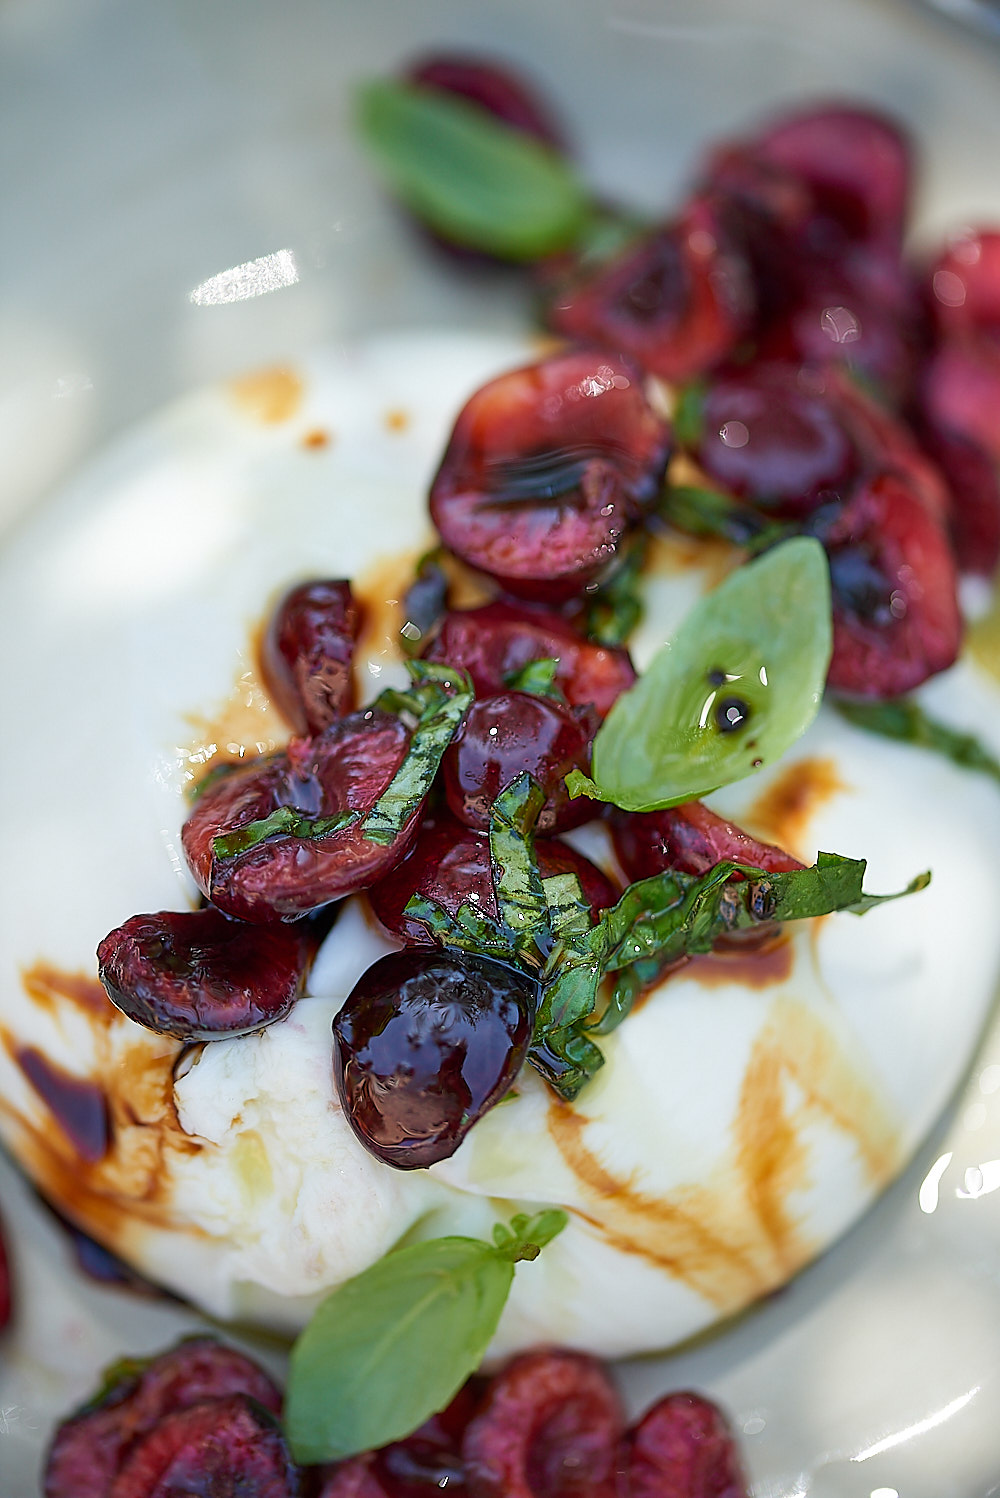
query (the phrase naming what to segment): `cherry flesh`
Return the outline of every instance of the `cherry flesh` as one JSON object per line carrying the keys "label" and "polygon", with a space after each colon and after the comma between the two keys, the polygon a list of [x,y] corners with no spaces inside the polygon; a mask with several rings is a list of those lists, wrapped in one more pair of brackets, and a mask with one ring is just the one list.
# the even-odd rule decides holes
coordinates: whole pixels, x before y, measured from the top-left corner
{"label": "cherry flesh", "polygon": [[498,579],[507,590],[521,596],[562,600],[578,593],[613,564],[624,534],[657,497],[669,454],[668,428],[644,396],[641,373],[631,362],[609,354],[572,351],[504,375],[477,390],[460,413],[430,492],[431,516],[446,546],[471,566]]}
{"label": "cherry flesh", "polygon": [[263,927],[232,920],[209,906],[195,912],[166,912],[134,916],[103,939],[97,951],[100,978],[113,1003],[128,1017],[154,1031],[188,1041],[207,1040],[248,1033],[285,1017],[298,995],[313,945],[301,929],[282,926]]}
{"label": "cherry flesh", "polygon": [[492,1379],[479,1412],[467,1426],[462,1446],[470,1498],[615,1498],[616,1455],[624,1423],[619,1397],[602,1364],[584,1354],[558,1349],[544,1349],[517,1356]]}
{"label": "cherry flesh", "polygon": [[944,252],[933,262],[928,273],[929,299],[932,315],[940,331],[949,337],[983,333],[1000,336],[1000,230],[971,228],[952,238]]}
{"label": "cherry flesh", "polygon": [[108,1498],[176,1498],[182,1494],[197,1494],[212,1498],[296,1498],[300,1483],[277,1420],[252,1400],[238,1393],[166,1414],[129,1452],[108,1491]]}
{"label": "cherry flesh", "polygon": [[[431,899],[454,915],[464,902],[492,921],[498,919],[488,838],[446,815],[433,822],[425,822],[409,856],[385,878],[368,889],[368,896],[377,918],[388,931],[410,945],[434,944],[425,925],[405,915],[405,905],[415,893]],[[594,915],[617,902],[618,891],[601,870],[567,844],[552,838],[537,838],[534,852],[542,879],[571,872],[579,879],[581,890]]]}
{"label": "cherry flesh", "polygon": [[334,1021],[334,1073],[346,1118],[364,1146],[380,1160],[401,1170],[426,1167],[453,1154],[473,1125],[504,1096],[525,1060],[539,997],[537,982],[525,973],[472,954],[412,948],[383,957],[363,974]]}
{"label": "cherry flesh", "polygon": [[297,734],[318,734],[355,706],[351,665],[363,618],[347,580],[319,580],[300,585],[285,596],[272,617],[261,646],[261,664],[265,681],[278,707]]}
{"label": "cherry flesh", "polygon": [[620,1448],[618,1498],[747,1498],[748,1489],[732,1433],[717,1406],[696,1393],[679,1392],[666,1396],[653,1405],[628,1432]]}
{"label": "cherry flesh", "polygon": [[818,504],[837,495],[850,479],[856,464],[855,453],[830,402],[793,365],[776,363],[753,366],[745,374],[720,377],[710,385],[704,401],[698,461],[712,479],[729,491],[766,510],[791,516],[806,514]]}
{"label": "cherry flesh", "polygon": [[561,132],[545,104],[518,75],[488,60],[464,54],[439,53],[430,55],[410,65],[405,74],[408,81],[464,98],[485,110],[507,125],[559,149],[566,147]]}
{"label": "cherry flesh", "polygon": [[[292,920],[367,886],[405,855],[419,824],[419,808],[388,847],[366,839],[362,821],[388,786],[406,755],[410,734],[398,717],[375,709],[341,718],[316,739],[292,740],[286,752],[234,771],[202,793],[181,832],[185,855],[200,889],[225,913],[255,923]],[[281,832],[229,856],[219,856],[213,848],[214,839],[233,833],[283,808],[314,818],[328,818],[352,812],[359,815],[348,825],[317,838]]]}
{"label": "cherry flesh", "polygon": [[664,810],[645,813],[616,812],[611,821],[612,837],[617,857],[629,881],[639,881],[673,868],[699,877],[720,862],[732,860],[772,872],[783,872],[801,868],[799,861],[776,846],[761,842],[710,810],[700,802],[695,801]]}
{"label": "cherry flesh", "polygon": [[556,701],[523,692],[505,692],[475,701],[442,760],[443,785],[450,810],[462,823],[480,831],[488,831],[492,806],[500,792],[526,770],[543,788],[547,796],[534,828],[543,837],[590,820],[594,812],[585,798],[570,799],[563,782],[571,769],[589,772],[590,747],[596,723],[587,710],[572,710]]}
{"label": "cherry flesh", "polygon": [[593,706],[603,719],[619,695],[635,682],[635,672],[626,649],[595,644],[581,636],[559,614],[499,600],[475,609],[458,610],[446,614],[437,634],[426,651],[425,658],[454,665],[469,673],[478,697],[489,696],[505,690],[514,674],[536,659],[558,659],[555,683],[570,706]]}
{"label": "cherry flesh", "polygon": [[704,372],[725,358],[749,331],[753,323],[754,305],[748,264],[730,241],[710,199],[693,199],[675,224],[664,225],[607,263],[573,278],[551,303],[547,317],[553,330],[569,337],[625,351],[646,370],[668,381],[686,380]]}

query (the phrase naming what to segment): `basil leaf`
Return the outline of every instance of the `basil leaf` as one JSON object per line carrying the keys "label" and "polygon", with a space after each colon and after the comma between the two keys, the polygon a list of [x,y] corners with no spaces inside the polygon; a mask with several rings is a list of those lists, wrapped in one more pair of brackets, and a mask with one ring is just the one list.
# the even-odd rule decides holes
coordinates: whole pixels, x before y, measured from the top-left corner
{"label": "basil leaf", "polygon": [[347,811],[326,818],[312,817],[287,806],[277,808],[266,817],[246,823],[229,833],[216,836],[212,842],[213,860],[230,858],[272,837],[291,836],[307,839],[319,839],[341,830],[356,820],[357,813]]}
{"label": "basil leaf", "polygon": [[851,723],[870,732],[930,750],[965,768],[978,771],[1000,781],[1000,762],[975,735],[953,729],[930,716],[913,699],[900,698],[886,701],[835,701],[836,709]]}
{"label": "basil leaf", "polygon": [[727,540],[755,555],[796,534],[794,528],[786,523],[770,520],[752,507],[717,491],[694,486],[674,486],[667,487],[658,507],[661,517],[676,528],[694,536]]}
{"label": "basil leaf", "polygon": [[551,931],[545,894],[534,853],[532,832],[546,794],[527,772],[523,772],[495,798],[491,812],[489,835],[494,885],[501,926],[511,933],[512,942],[519,955],[536,967],[551,948]]}
{"label": "basil leaf", "polygon": [[509,933],[501,930],[497,924],[469,903],[463,903],[454,915],[437,902],[421,894],[414,894],[408,902],[403,914],[422,923],[436,942],[447,947],[453,947],[476,954],[489,956],[516,966],[518,959],[518,952]]}
{"label": "basil leaf", "polygon": [[700,446],[703,427],[703,411],[707,387],[703,381],[693,381],[677,389],[672,420],[674,437],[678,445],[690,450]]}
{"label": "basil leaf", "polygon": [[539,658],[508,674],[505,679],[505,686],[511,690],[524,692],[547,697],[561,702],[565,701],[564,695],[555,684],[555,679],[559,665],[558,658]]}
{"label": "basil leaf", "polygon": [[549,1085],[566,1101],[573,1101],[585,1085],[604,1064],[604,1056],[580,1025],[551,1032],[532,1045],[528,1060]]}
{"label": "basil leaf", "polygon": [[531,1217],[519,1213],[508,1228],[496,1225],[493,1244],[459,1236],[434,1238],[392,1252],[338,1288],[323,1301],[292,1349],[285,1407],[285,1429],[295,1460],[303,1465],[336,1460],[404,1438],[448,1402],[478,1366],[497,1326],[512,1283],[516,1261],[531,1259],[567,1224],[565,1212],[545,1209]]}
{"label": "basil leaf", "polygon": [[572,246],[583,233],[591,213],[589,197],[569,162],[550,146],[499,121],[487,111],[454,95],[399,81],[375,81],[362,88],[357,106],[360,133],[387,181],[410,210],[441,235],[457,243],[510,260],[530,261]]}
{"label": "basil leaf", "polygon": [[382,845],[391,845],[429,792],[442,758],[473,699],[472,687],[464,673],[447,666],[418,660],[408,662],[407,667],[417,686],[417,693],[422,709],[405,758],[391,781],[362,824],[362,833],[366,840]]}
{"label": "basil leaf", "polygon": [[579,879],[574,873],[569,872],[542,879],[542,887],[548,913],[549,926],[553,940],[560,943],[565,943],[585,935],[592,925],[590,904],[584,897]]}
{"label": "basil leaf", "polygon": [[[832,645],[829,574],[825,553],[816,539],[797,536],[730,574],[720,586],[700,600],[636,684],[618,698],[594,740],[591,780],[573,771],[565,782],[572,795],[585,794],[636,812],[678,805],[751,774],[783,753],[808,728],[821,702]],[[734,731],[721,730],[714,715],[730,699],[745,708],[743,724]]]}
{"label": "basil leaf", "polygon": [[423,555],[417,562],[414,580],[404,594],[402,606],[406,619],[399,632],[400,644],[404,652],[412,655],[421,648],[424,641],[447,610],[448,590],[448,579],[440,561],[443,551],[437,548]]}
{"label": "basil leaf", "polygon": [[285,1428],[295,1460],[304,1464],[337,1460],[407,1436],[435,1411],[444,1408],[481,1360],[494,1333],[513,1281],[514,1265],[486,1243],[460,1236],[431,1239],[393,1252],[338,1288],[323,1301],[292,1350],[285,1408]]}
{"label": "basil leaf", "polygon": [[646,548],[646,536],[640,536],[631,542],[620,565],[606,582],[586,600],[582,623],[583,632],[594,642],[606,646],[624,645],[643,617],[644,606],[639,584]]}

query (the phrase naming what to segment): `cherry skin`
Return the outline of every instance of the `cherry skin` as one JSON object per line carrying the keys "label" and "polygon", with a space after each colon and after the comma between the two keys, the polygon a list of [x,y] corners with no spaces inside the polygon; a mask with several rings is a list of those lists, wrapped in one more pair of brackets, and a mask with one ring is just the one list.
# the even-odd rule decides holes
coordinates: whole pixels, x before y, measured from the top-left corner
{"label": "cherry skin", "polygon": [[363,974],[334,1020],[334,1075],[345,1116],[365,1148],[385,1163],[401,1170],[421,1168],[453,1155],[472,1126],[508,1091],[526,1056],[539,999],[538,983],[526,973],[468,953],[411,948],[382,957]]}
{"label": "cherry skin", "polygon": [[479,831],[488,831],[492,804],[501,791],[523,771],[530,773],[546,792],[546,800],[536,822],[536,832],[545,836],[590,820],[594,812],[584,798],[570,799],[563,783],[571,768],[589,772],[591,741],[596,724],[585,710],[577,713],[554,700],[522,692],[504,692],[474,702],[442,761],[443,784],[449,807],[458,820]]}
{"label": "cherry skin", "polygon": [[565,145],[561,132],[545,104],[522,79],[507,68],[499,67],[492,61],[460,53],[438,53],[429,55],[410,65],[404,75],[408,81],[455,95],[477,105],[507,125],[558,149],[564,149]]}
{"label": "cherry skin", "polygon": [[615,852],[629,881],[638,881],[671,869],[699,876],[707,872],[719,862],[731,860],[774,872],[783,872],[801,868],[799,861],[779,848],[756,839],[696,801],[664,810],[645,813],[615,812],[611,825]]}
{"label": "cherry skin", "polygon": [[619,1458],[619,1486],[617,1498],[747,1498],[747,1484],[741,1468],[735,1440],[720,1410],[710,1401],[695,1393],[677,1392],[658,1400],[629,1430],[623,1442]]}
{"label": "cherry skin", "polygon": [[277,705],[297,734],[317,734],[351,709],[355,703],[351,670],[353,655],[362,624],[362,615],[347,580],[320,580],[303,584],[287,594],[275,611],[261,644],[261,664],[265,681]]}
{"label": "cherry skin", "polygon": [[645,396],[641,372],[628,360],[603,352],[571,351],[501,376],[476,391],[459,415],[430,492],[430,514],[446,546],[474,568],[497,578],[507,591],[523,597],[563,601],[578,594],[613,565],[625,534],[652,504],[659,492],[669,453],[668,427]]}

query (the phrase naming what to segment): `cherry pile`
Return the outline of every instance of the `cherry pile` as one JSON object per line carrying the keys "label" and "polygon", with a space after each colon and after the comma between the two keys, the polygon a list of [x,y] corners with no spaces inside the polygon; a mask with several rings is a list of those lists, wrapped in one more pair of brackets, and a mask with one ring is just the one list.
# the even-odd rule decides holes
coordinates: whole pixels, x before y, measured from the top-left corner
{"label": "cherry pile", "polygon": [[735,1444],[721,1411],[703,1396],[685,1392],[664,1396],[628,1428],[617,1392],[604,1365],[585,1354],[552,1348],[521,1354],[490,1378],[473,1377],[446,1408],[405,1439],[325,1468],[296,1468],[280,1428],[281,1393],[267,1374],[245,1355],[205,1336],[188,1339],[150,1361],[126,1360],[109,1371],[98,1395],[57,1429],[46,1460],[43,1498],[168,1498],[181,1492],[212,1498],[432,1498],[443,1491],[451,1498],[745,1498],[747,1490]]}

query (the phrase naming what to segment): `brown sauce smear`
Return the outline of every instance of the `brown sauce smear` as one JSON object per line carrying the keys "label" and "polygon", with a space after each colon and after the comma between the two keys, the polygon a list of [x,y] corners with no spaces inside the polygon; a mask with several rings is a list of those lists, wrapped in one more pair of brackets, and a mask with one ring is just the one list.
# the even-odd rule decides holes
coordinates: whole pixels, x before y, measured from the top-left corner
{"label": "brown sauce smear", "polygon": [[330,445],[332,439],[329,431],[321,428],[315,428],[304,433],[301,439],[301,446],[307,450],[315,451],[324,449]]}
{"label": "brown sauce smear", "polygon": [[550,1103],[547,1125],[558,1148],[593,1203],[593,1213],[582,1213],[615,1248],[640,1256],[684,1282],[723,1313],[730,1314],[780,1284],[807,1261],[819,1245],[809,1239],[790,1204],[794,1195],[813,1185],[805,1131],[818,1115],[851,1141],[872,1187],[884,1185],[898,1167],[901,1153],[895,1128],[877,1092],[865,1081],[832,1032],[816,1014],[788,997],[777,997],[750,1054],[734,1123],[731,1153],[710,1176],[662,1198],[641,1191],[632,1177],[612,1173],[586,1142],[587,1119],[562,1101]]}
{"label": "brown sauce smear", "polygon": [[24,990],[34,1005],[51,1013],[56,1013],[61,1003],[66,1002],[107,1023],[111,1022],[119,1015],[99,979],[80,973],[67,973],[40,960],[21,975]]}
{"label": "brown sauce smear", "polygon": [[756,835],[800,857],[807,836],[810,822],[821,805],[838,793],[850,788],[838,777],[836,762],[832,758],[814,756],[792,762],[754,802],[741,822]]}
{"label": "brown sauce smear", "polygon": [[757,946],[718,948],[707,954],[691,956],[680,970],[685,977],[693,979],[705,987],[717,987],[735,983],[745,988],[759,990],[787,981],[793,970],[795,948],[787,936],[782,935]]}
{"label": "brown sauce smear", "polygon": [[109,1127],[107,1101],[102,1088],[95,1083],[72,1075],[54,1064],[34,1046],[14,1049],[14,1059],[82,1160],[93,1163],[102,1160],[107,1153],[109,1142]]}
{"label": "brown sauce smear", "polygon": [[[203,1149],[202,1142],[183,1133],[173,1095],[173,1067],[182,1047],[179,1042],[141,1030],[113,1011],[106,1023],[92,1028],[96,1054],[89,1078],[71,1077],[35,1047],[21,1047],[9,1033],[0,1032],[1,1042],[46,1105],[49,1117],[39,1121],[0,1098],[0,1106],[11,1120],[16,1154],[42,1192],[80,1229],[126,1259],[138,1248],[142,1225],[198,1231],[174,1220],[172,1204],[175,1166]],[[46,973],[49,992],[75,992],[84,979],[41,962],[25,978],[25,989],[33,999],[39,989],[39,971]]]}
{"label": "brown sauce smear", "polygon": [[229,696],[213,714],[188,713],[184,716],[195,732],[194,740],[181,750],[185,760],[183,773],[187,786],[197,785],[209,771],[226,762],[236,763],[274,752],[288,742],[289,727],[273,703],[265,685],[259,665],[259,642],[265,625],[261,624],[253,631],[250,647],[241,661],[239,675]]}
{"label": "brown sauce smear", "polygon": [[268,425],[279,424],[292,418],[300,408],[304,393],[304,386],[301,376],[288,366],[278,366],[254,372],[231,382],[229,388],[233,400],[243,413],[262,424]]}
{"label": "brown sauce smear", "polygon": [[404,433],[409,429],[412,421],[411,414],[404,408],[391,408],[384,413],[383,421],[385,428],[389,433],[397,435]]}

